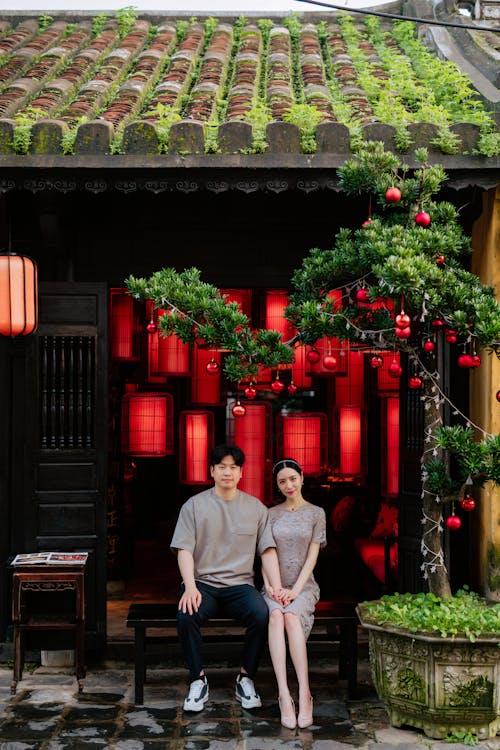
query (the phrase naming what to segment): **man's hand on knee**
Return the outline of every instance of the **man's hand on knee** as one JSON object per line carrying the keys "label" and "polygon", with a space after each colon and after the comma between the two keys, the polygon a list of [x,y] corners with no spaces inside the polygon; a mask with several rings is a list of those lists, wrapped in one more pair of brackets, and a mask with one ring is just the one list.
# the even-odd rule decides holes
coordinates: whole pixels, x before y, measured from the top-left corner
{"label": "man's hand on knee", "polygon": [[195,612],[197,612],[201,603],[202,595],[200,591],[195,587],[191,588],[186,588],[179,601],[179,608],[184,614],[187,612],[191,615]]}

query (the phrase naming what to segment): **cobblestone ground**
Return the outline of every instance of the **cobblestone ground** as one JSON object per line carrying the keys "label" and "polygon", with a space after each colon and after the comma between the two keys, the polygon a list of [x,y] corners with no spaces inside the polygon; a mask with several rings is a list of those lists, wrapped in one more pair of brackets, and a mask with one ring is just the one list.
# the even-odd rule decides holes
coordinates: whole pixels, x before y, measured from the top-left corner
{"label": "cobblestone ground", "polygon": [[[208,671],[210,698],[204,710],[196,715],[183,712],[182,703],[187,687],[186,671],[179,669],[148,669],[148,682],[145,687],[144,705],[135,707],[133,699],[133,672],[130,665],[109,664],[89,670],[82,693],[78,694],[75,678],[66,670],[39,668],[25,674],[15,696],[10,695],[11,669],[0,668],[0,750],[251,750],[347,750],[352,747],[374,750],[465,750],[465,745],[432,741],[415,731],[394,729],[389,726],[386,713],[374,693],[367,663],[360,663],[358,695],[355,700],[347,700],[344,684],[338,683],[335,670],[322,664],[311,665],[311,680],[314,699],[314,725],[306,730],[287,730],[280,725],[273,675],[269,668],[261,668],[256,683],[263,700],[263,708],[246,712],[234,699],[234,669],[219,668]],[[477,745],[478,750],[500,750],[500,737]]]}

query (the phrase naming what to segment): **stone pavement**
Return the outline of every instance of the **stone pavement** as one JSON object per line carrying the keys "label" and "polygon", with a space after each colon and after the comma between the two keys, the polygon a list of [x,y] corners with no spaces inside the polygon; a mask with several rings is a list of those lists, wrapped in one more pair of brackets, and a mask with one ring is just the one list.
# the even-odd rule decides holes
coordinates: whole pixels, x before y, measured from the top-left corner
{"label": "stone pavement", "polygon": [[[30,672],[26,671],[15,696],[10,695],[11,670],[4,665],[0,667],[0,750],[313,750],[349,750],[353,748],[378,750],[468,750],[466,745],[433,741],[414,730],[390,728],[387,716],[372,687],[367,659],[362,657],[359,668],[359,690],[355,700],[347,700],[344,683],[338,683],[335,667],[318,659],[311,662],[311,684],[314,697],[314,725],[306,730],[287,730],[280,725],[273,674],[268,664],[261,666],[256,683],[263,700],[263,708],[246,712],[234,699],[235,668],[225,665],[207,669],[211,696],[204,710],[197,714],[187,714],[181,709],[187,686],[187,672],[177,667],[149,669],[144,706],[133,706],[133,671],[130,664],[108,662],[89,669],[82,694],[78,694],[75,679],[68,669],[39,667]],[[478,750],[500,750],[500,736],[477,746]]]}

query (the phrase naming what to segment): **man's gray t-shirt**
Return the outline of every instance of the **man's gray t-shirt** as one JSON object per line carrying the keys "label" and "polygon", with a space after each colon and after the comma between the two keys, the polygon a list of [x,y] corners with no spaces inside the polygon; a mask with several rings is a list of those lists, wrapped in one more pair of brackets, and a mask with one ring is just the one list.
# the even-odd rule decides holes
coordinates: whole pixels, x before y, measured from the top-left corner
{"label": "man's gray t-shirt", "polygon": [[194,560],[194,576],[196,580],[218,587],[246,584],[253,585],[253,569],[255,554],[261,555],[267,548],[276,546],[272,535],[267,509],[257,498],[238,490],[232,500],[224,500],[218,496],[214,488],[210,488],[188,499],[182,506],[171,543],[172,552],[182,549],[192,552]]}

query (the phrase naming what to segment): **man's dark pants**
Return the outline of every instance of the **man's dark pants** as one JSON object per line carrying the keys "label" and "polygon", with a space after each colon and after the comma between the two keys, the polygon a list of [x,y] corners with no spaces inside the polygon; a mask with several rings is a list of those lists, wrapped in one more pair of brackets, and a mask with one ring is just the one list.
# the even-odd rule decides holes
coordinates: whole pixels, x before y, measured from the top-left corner
{"label": "man's dark pants", "polygon": [[266,641],[269,612],[264,600],[259,592],[252,586],[247,584],[234,586],[216,587],[197,581],[197,587],[203,596],[198,612],[191,615],[178,610],[177,621],[178,634],[190,675],[191,682],[197,679],[203,669],[202,656],[202,641],[201,628],[211,617],[225,617],[239,620],[246,628],[241,666],[252,679],[255,675],[263,648]]}

